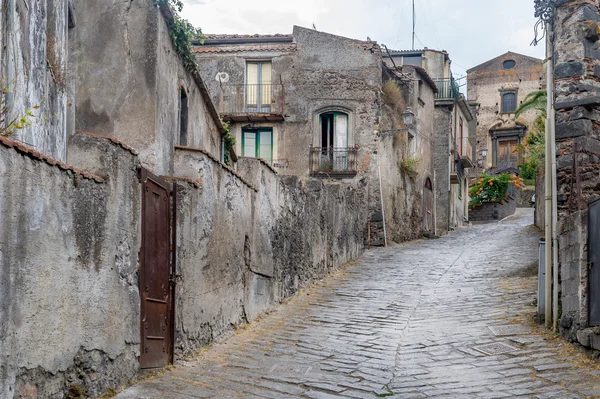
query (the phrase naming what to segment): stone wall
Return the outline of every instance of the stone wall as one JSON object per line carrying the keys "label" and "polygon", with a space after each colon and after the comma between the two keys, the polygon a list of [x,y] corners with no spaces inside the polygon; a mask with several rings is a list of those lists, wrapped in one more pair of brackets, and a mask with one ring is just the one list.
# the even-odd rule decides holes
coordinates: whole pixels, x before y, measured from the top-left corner
{"label": "stone wall", "polygon": [[531,202],[535,193],[535,186],[524,186],[516,192],[516,197],[517,207],[524,208],[531,208],[535,206]]}
{"label": "stone wall", "polygon": [[[4,300],[0,309],[0,351],[10,356],[0,357],[0,393],[3,398],[64,398],[70,388],[77,387],[95,396],[138,375],[140,303],[138,285],[141,187],[138,175],[140,162],[134,150],[113,138],[80,133],[70,137],[69,161],[93,172],[84,172],[34,152],[4,138],[0,146],[0,186],[2,194],[0,212],[0,238],[3,243],[0,259],[0,293]],[[279,177],[271,167],[256,159],[240,158],[237,172],[222,164],[206,150],[179,147],[175,152],[174,166],[177,176],[167,178],[178,184],[178,219],[175,356],[179,358],[231,332],[235,326],[251,321],[313,281],[362,254],[367,214],[365,206],[365,188],[342,183],[329,184],[317,179],[304,183],[296,177]]]}
{"label": "stone wall", "polygon": [[503,219],[515,213],[517,205],[517,201],[511,197],[502,203],[486,203],[473,207],[469,212],[469,222],[498,221]]}
{"label": "stone wall", "polygon": [[598,30],[600,12],[597,2],[561,1],[557,10],[555,26],[555,83],[556,91],[555,108],[557,112],[556,121],[556,137],[558,204],[559,220],[557,228],[559,251],[560,282],[562,306],[561,331],[563,335],[586,346],[594,346],[600,350],[598,335],[588,324],[588,287],[587,205],[600,196],[598,171],[600,162],[600,129],[598,124],[600,108],[597,93],[600,88],[597,78],[600,70],[600,52]]}
{"label": "stone wall", "polygon": [[0,46],[0,58],[3,68],[0,78],[0,88],[8,90],[6,105],[9,109],[6,120],[10,120],[25,115],[27,108],[34,112],[35,118],[31,118],[32,126],[16,131],[13,138],[61,161],[66,161],[68,106],[68,91],[72,81],[68,65],[69,0],[42,0],[33,2],[0,0],[0,10],[2,34],[2,46]]}
{"label": "stone wall", "polygon": [[14,397],[63,398],[70,386],[87,387],[88,393],[94,396],[137,375],[139,348],[139,300],[137,284],[137,252],[140,246],[140,190],[137,175],[138,160],[127,150],[106,140],[95,142],[96,152],[82,148],[89,162],[94,162],[103,178],[70,167],[5,139],[0,140],[0,296],[3,300],[0,306],[0,375],[0,397],[9,399]]}

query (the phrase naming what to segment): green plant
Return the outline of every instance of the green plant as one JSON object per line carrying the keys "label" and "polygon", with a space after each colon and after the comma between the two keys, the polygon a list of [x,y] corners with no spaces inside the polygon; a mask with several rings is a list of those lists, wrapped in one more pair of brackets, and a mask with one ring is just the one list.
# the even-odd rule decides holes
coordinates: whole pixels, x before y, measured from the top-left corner
{"label": "green plant", "polygon": [[416,173],[421,160],[419,157],[415,156],[407,156],[401,163],[401,168],[406,171]]}
{"label": "green plant", "polygon": [[83,387],[79,385],[75,384],[70,386],[69,385],[67,396],[70,399],[79,399],[84,398],[88,396],[87,390]]}
{"label": "green plant", "polygon": [[545,130],[547,94],[545,90],[541,90],[529,94],[515,112],[516,118],[528,110],[535,110],[539,113],[531,126],[528,134],[520,145],[515,150],[515,152],[522,152],[521,160],[519,165],[521,177],[529,180],[534,178],[544,169],[545,147]]}
{"label": "green plant", "polygon": [[232,166],[232,162],[230,153],[234,148],[236,142],[235,137],[231,134],[230,127],[230,122],[221,122],[225,130],[224,141],[224,161],[227,166]]}
{"label": "green plant", "polygon": [[10,109],[7,103],[7,96],[11,91],[9,86],[3,83],[3,81],[0,77],[0,85],[1,89],[0,100],[0,136],[5,137],[11,136],[15,131],[25,129],[23,128],[31,126],[31,120],[35,118],[33,110],[40,109],[37,105],[31,108],[26,109],[23,114],[18,114],[11,119],[11,115]]}
{"label": "green plant", "polygon": [[469,208],[486,203],[503,203],[507,196],[509,184],[514,184],[516,188],[520,188],[523,184],[523,179],[508,173],[504,173],[499,175],[493,176],[483,174],[478,177],[471,180],[469,191],[470,199]]}
{"label": "green plant", "polygon": [[169,34],[175,50],[181,58],[184,66],[190,73],[198,73],[198,67],[193,50],[193,42],[196,41],[202,44],[203,38],[201,29],[195,27],[188,21],[182,18],[179,14],[183,8],[183,4],[181,0],[154,0],[155,5],[161,7],[169,7],[173,15],[173,19],[168,19]]}

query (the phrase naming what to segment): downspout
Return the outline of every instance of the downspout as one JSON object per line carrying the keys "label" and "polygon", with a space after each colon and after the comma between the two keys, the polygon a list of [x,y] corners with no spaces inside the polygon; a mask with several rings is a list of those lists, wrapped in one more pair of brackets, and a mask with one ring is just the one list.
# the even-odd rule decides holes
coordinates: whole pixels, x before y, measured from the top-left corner
{"label": "downspout", "polygon": [[558,250],[557,229],[558,221],[557,198],[557,174],[556,151],[555,128],[554,87],[554,60],[553,56],[554,50],[553,42],[554,38],[553,21],[548,24],[548,32],[550,47],[549,67],[548,82],[550,82],[547,94],[550,111],[548,115],[549,125],[550,154],[552,179],[551,185],[552,193],[552,251],[553,279],[553,329],[555,333],[558,329],[559,322],[558,318],[559,290],[559,271]]}
{"label": "downspout", "polygon": [[384,239],[384,247],[387,247],[387,241],[386,222],[385,211],[383,193],[382,185],[381,168],[379,161],[378,160],[379,179],[380,193],[380,199],[382,214],[383,223]]}
{"label": "downspout", "polygon": [[547,117],[545,129],[546,136],[545,151],[545,243],[545,300],[545,324],[548,329],[552,326],[552,309],[550,304],[552,303],[552,264],[553,258],[552,245],[552,208],[552,164],[551,155],[552,151],[551,136],[552,101],[551,100],[553,92],[553,66],[552,59],[553,57],[552,40],[550,36],[551,28],[551,24],[546,22],[546,46],[547,88]]}
{"label": "downspout", "polygon": [[432,190],[434,198],[433,208],[432,212],[433,212],[434,234],[434,235],[438,236],[437,219],[437,192],[436,194],[437,188],[437,183],[435,167],[433,169],[433,185]]}

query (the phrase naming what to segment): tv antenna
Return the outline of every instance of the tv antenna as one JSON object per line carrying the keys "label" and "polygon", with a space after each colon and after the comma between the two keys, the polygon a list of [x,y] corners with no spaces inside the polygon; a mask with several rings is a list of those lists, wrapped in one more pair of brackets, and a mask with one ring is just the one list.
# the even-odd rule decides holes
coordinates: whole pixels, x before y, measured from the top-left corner
{"label": "tv antenna", "polygon": [[415,4],[415,0],[412,0],[412,44],[412,50],[416,49],[415,48],[415,27],[416,23]]}

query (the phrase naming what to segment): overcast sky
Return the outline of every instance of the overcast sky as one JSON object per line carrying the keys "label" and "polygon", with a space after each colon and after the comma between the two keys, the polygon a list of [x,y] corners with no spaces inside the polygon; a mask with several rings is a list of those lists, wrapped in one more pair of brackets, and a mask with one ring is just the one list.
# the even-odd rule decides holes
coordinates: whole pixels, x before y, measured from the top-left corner
{"label": "overcast sky", "polygon": [[[385,44],[391,49],[411,49],[412,15],[412,0],[263,0],[259,2],[244,0],[184,0],[183,16],[206,33],[239,33],[246,34],[291,33],[294,24],[310,28],[315,24],[317,30],[356,39],[366,40],[367,36],[381,44]],[[415,48],[426,47],[448,51],[453,62],[451,66],[456,77],[463,76],[468,69],[508,51],[543,58],[544,44],[532,47],[534,19],[533,0],[415,0],[416,16],[416,31]]]}

